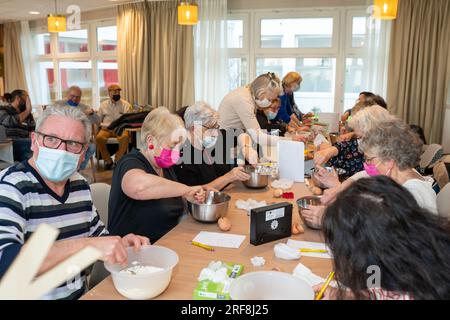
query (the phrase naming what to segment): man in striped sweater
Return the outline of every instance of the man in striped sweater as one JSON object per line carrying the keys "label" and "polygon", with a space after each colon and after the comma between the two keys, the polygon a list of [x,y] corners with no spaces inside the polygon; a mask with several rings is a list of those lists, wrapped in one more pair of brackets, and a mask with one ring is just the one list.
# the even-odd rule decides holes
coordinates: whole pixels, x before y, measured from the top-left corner
{"label": "man in striped sweater", "polygon": [[[36,123],[36,131],[31,134],[33,157],[27,161],[16,164],[0,172],[0,278],[2,277],[17,255],[27,239],[33,234],[39,224],[45,223],[59,229],[60,233],[39,271],[39,275],[45,272],[86,246],[92,246],[103,252],[103,260],[112,263],[125,263],[127,259],[126,246],[133,246],[137,250],[143,245],[149,245],[149,238],[129,234],[125,237],[109,236],[104,224],[100,220],[92,201],[90,187],[86,181],[76,170],[83,160],[91,134],[91,124],[85,115],[76,108],[63,107],[61,108],[47,108]],[[77,299],[86,291],[86,276],[83,270],[75,281],[63,284],[42,298],[47,299]]]}

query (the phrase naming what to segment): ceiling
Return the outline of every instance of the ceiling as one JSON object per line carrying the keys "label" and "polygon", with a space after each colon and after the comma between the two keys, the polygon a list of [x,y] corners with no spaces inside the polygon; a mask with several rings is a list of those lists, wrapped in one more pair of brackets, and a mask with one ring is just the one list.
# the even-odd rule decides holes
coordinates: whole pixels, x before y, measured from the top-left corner
{"label": "ceiling", "polygon": [[[0,24],[9,21],[32,20],[44,18],[49,14],[55,13],[55,5],[54,0],[0,0]],[[81,12],[83,12],[110,7],[125,3],[136,2],[128,0],[57,0],[58,13],[64,13],[69,5],[77,5],[81,8]],[[36,15],[30,14],[32,10],[40,13]]]}

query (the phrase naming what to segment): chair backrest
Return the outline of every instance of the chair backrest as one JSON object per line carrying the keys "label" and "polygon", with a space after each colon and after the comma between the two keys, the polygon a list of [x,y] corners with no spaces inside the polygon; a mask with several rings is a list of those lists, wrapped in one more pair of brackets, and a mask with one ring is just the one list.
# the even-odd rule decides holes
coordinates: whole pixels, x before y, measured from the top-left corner
{"label": "chair backrest", "polygon": [[96,207],[100,216],[101,221],[107,226],[108,220],[108,208],[109,196],[111,188],[110,184],[102,183],[95,183],[90,185],[91,189],[92,198],[94,206]]}
{"label": "chair backrest", "polygon": [[438,193],[437,198],[437,207],[439,215],[443,217],[450,218],[450,183],[449,183]]}

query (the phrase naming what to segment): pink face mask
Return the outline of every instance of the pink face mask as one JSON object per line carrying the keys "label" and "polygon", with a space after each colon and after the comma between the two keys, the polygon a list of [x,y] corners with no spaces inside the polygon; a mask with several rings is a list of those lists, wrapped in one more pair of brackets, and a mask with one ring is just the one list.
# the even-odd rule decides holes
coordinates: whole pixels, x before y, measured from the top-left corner
{"label": "pink face mask", "polygon": [[369,176],[376,176],[380,175],[380,173],[378,169],[377,170],[377,165],[373,164],[369,164],[365,162],[364,161],[363,165],[366,172]]}
{"label": "pink face mask", "polygon": [[161,152],[160,156],[155,156],[154,158],[157,165],[161,168],[168,168],[176,164],[178,161],[180,157],[180,151],[167,148],[163,148]]}

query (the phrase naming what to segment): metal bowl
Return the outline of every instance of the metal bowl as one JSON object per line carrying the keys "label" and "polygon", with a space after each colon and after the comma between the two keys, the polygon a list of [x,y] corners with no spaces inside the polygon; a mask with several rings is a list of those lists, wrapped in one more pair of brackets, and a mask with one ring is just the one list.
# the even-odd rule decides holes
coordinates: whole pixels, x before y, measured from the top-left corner
{"label": "metal bowl", "polygon": [[[313,181],[314,185],[320,188],[324,189],[328,188],[325,185],[320,182],[316,175],[317,170],[315,169],[317,168],[313,168],[312,167],[310,177],[311,175],[311,180]],[[337,174],[340,182],[344,181],[345,179],[346,170],[345,170],[341,168],[335,168]],[[330,172],[331,172],[333,168],[331,167],[326,167],[324,168]]]}
{"label": "metal bowl", "polygon": [[302,210],[307,208],[306,207],[309,205],[315,205],[313,206],[321,205],[321,197],[323,196],[308,196],[300,198],[297,201],[298,211],[300,218],[304,223],[307,226],[312,229],[316,229],[317,230],[321,229],[321,226],[319,225],[312,224],[308,222],[303,218],[302,214]]}
{"label": "metal bowl", "polygon": [[187,199],[188,203],[188,209],[191,215],[196,221],[209,223],[213,223],[217,222],[219,218],[226,216],[228,210],[229,202],[231,198],[228,194],[223,193],[219,192],[214,192],[214,196],[211,204],[201,203],[197,203],[192,199]]}
{"label": "metal bowl", "polygon": [[245,165],[244,168],[245,172],[250,175],[250,179],[246,181],[243,181],[243,183],[247,188],[258,189],[264,188],[268,185],[269,181],[269,176],[267,175],[259,174],[256,170],[256,168],[250,165]]}

